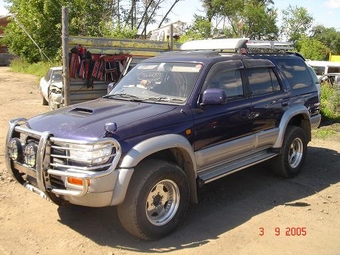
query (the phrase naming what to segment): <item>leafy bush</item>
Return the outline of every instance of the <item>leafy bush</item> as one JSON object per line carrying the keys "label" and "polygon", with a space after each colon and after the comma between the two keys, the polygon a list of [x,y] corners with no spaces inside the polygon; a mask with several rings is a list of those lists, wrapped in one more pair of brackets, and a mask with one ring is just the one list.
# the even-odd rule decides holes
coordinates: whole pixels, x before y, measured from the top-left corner
{"label": "leafy bush", "polygon": [[331,85],[327,83],[326,83],[322,85],[321,92],[321,112],[323,117],[328,120],[332,119],[332,120],[336,121],[340,121],[340,89]]}

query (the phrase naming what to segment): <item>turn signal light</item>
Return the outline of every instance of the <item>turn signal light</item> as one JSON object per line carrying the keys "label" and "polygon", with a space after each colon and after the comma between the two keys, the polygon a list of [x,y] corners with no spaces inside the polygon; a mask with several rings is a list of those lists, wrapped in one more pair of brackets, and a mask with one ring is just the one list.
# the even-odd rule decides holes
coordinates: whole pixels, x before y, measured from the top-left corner
{"label": "turn signal light", "polygon": [[[83,179],[72,177],[68,177],[67,179],[68,183],[75,185],[83,186]],[[88,180],[86,180],[87,182],[88,187],[90,184],[90,180],[86,179]]]}

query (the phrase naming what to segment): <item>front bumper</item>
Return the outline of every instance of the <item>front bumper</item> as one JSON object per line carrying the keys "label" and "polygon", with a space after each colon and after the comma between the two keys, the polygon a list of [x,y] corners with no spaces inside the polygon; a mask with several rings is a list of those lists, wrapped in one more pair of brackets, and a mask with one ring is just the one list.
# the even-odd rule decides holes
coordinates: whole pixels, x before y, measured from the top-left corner
{"label": "front bumper", "polygon": [[321,122],[321,114],[318,114],[311,117],[311,128],[314,129],[318,128]]}
{"label": "front bumper", "polygon": [[[125,169],[117,169],[118,162],[121,154],[121,150],[118,142],[113,139],[99,139],[95,141],[78,141],[67,139],[56,138],[50,132],[38,132],[23,126],[27,119],[16,119],[11,121],[6,141],[5,156],[7,168],[14,178],[21,184],[45,198],[47,198],[58,204],[68,202],[74,204],[96,207],[106,206],[119,204],[124,200],[129,181],[133,172],[133,168]],[[100,144],[100,143],[111,144],[115,149],[111,160],[107,163],[97,166],[77,166],[65,164],[69,158],[66,153],[65,155],[55,155],[53,148],[67,150],[68,144],[79,144],[83,145]],[[23,144],[30,140],[35,139],[37,143],[36,160],[35,166],[31,167],[19,160],[15,160],[10,157],[10,151],[9,146],[10,140],[15,137],[20,138]],[[75,178],[80,180],[79,184],[70,183],[68,178]],[[61,157],[65,162],[59,162]]]}
{"label": "front bumper", "polygon": [[52,102],[50,103],[58,104],[58,105],[62,104],[63,100],[63,95],[61,93],[57,93],[51,92],[49,100]]}

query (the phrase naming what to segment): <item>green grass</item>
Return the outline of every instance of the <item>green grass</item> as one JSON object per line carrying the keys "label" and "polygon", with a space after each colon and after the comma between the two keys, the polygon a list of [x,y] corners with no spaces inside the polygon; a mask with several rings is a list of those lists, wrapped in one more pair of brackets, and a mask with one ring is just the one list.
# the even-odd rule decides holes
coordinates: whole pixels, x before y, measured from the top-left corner
{"label": "green grass", "polygon": [[331,137],[336,134],[337,134],[337,132],[333,130],[329,129],[317,129],[315,132],[315,137],[321,139],[325,139]]}
{"label": "green grass", "polygon": [[22,61],[18,59],[15,59],[11,62],[10,67],[13,72],[14,72],[30,74],[37,75],[35,76],[41,77],[45,76],[46,73],[50,67],[56,66],[60,66],[62,64],[58,63],[41,62],[30,64],[26,62]]}

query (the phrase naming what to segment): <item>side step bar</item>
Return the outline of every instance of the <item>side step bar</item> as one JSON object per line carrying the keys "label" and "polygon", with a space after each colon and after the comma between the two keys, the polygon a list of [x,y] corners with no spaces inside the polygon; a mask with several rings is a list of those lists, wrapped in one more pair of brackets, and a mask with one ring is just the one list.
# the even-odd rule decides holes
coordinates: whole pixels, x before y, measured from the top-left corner
{"label": "side step bar", "polygon": [[272,152],[266,150],[262,151],[256,153],[251,156],[247,155],[246,157],[242,157],[238,159],[228,161],[228,162],[213,166],[200,171],[198,174],[198,186],[201,187],[206,184],[215,180],[221,178],[238,171],[249,167],[267,160],[274,157],[279,154]]}

